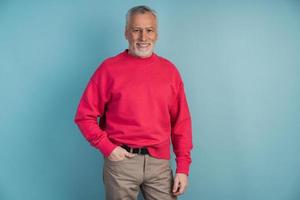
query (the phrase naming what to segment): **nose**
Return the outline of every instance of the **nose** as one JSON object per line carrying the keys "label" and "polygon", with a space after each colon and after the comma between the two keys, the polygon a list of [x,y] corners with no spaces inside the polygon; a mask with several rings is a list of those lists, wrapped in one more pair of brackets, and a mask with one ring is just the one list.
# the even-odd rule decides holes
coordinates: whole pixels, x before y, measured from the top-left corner
{"label": "nose", "polygon": [[143,29],[140,33],[140,40],[142,41],[146,41],[147,35],[146,36],[146,31],[144,30]]}

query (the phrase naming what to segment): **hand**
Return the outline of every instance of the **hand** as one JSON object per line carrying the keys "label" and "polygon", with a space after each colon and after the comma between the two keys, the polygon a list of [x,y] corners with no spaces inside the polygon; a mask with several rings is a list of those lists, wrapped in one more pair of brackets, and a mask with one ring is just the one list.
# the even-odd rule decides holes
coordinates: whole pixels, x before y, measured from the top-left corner
{"label": "hand", "polygon": [[137,154],[133,154],[128,152],[123,148],[119,146],[115,148],[108,157],[109,160],[114,161],[119,161],[123,160],[127,157],[130,158],[135,156]]}
{"label": "hand", "polygon": [[176,175],[174,179],[173,192],[172,190],[173,194],[173,195],[177,196],[183,194],[187,187],[188,183],[188,176],[186,174],[182,173],[176,173]]}

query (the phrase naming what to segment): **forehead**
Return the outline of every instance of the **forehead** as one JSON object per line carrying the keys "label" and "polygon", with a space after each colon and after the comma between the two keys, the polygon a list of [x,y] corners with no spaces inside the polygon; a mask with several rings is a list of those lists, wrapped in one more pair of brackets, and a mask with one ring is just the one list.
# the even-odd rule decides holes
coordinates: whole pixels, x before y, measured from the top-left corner
{"label": "forehead", "polygon": [[156,21],[156,17],[151,13],[149,12],[145,12],[147,13],[136,13],[131,16],[130,15],[128,26],[133,27],[156,27],[157,25]]}

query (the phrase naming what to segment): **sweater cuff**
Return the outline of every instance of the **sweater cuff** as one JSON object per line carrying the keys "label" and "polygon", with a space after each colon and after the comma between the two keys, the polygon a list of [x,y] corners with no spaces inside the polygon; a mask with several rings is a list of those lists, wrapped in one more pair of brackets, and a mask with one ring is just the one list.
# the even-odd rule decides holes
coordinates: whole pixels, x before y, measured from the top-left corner
{"label": "sweater cuff", "polygon": [[177,164],[176,173],[183,173],[187,175],[189,175],[189,172],[190,162],[186,161],[179,160],[181,161],[177,161]]}
{"label": "sweater cuff", "polygon": [[118,145],[113,144],[106,136],[103,140],[102,142],[101,140],[101,145],[100,145],[97,147],[100,152],[105,156],[103,157],[108,157],[111,153],[117,146]]}

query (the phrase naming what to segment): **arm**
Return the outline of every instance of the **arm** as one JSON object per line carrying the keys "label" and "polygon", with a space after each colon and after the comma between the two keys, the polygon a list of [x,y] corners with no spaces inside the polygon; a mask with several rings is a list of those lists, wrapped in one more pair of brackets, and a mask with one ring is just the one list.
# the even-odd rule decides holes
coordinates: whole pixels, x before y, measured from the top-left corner
{"label": "arm", "polygon": [[178,92],[170,112],[171,118],[172,129],[171,136],[173,147],[174,152],[176,156],[176,165],[177,163],[176,175],[174,179],[173,191],[174,195],[178,195],[183,194],[187,186],[188,182],[189,167],[191,162],[190,152],[192,148],[192,136],[191,123],[191,119],[187,102],[184,90],[183,82],[180,81]]}
{"label": "arm", "polygon": [[109,100],[109,96],[108,89],[109,86],[107,74],[101,66],[100,66],[96,72],[94,73],[87,86],[82,96],[78,106],[74,121],[78,126],[81,132],[88,142],[93,146],[102,152],[105,157],[109,156],[110,154],[117,146],[110,141],[108,137],[106,132],[100,128],[97,119],[104,115],[105,110],[105,106]]}

